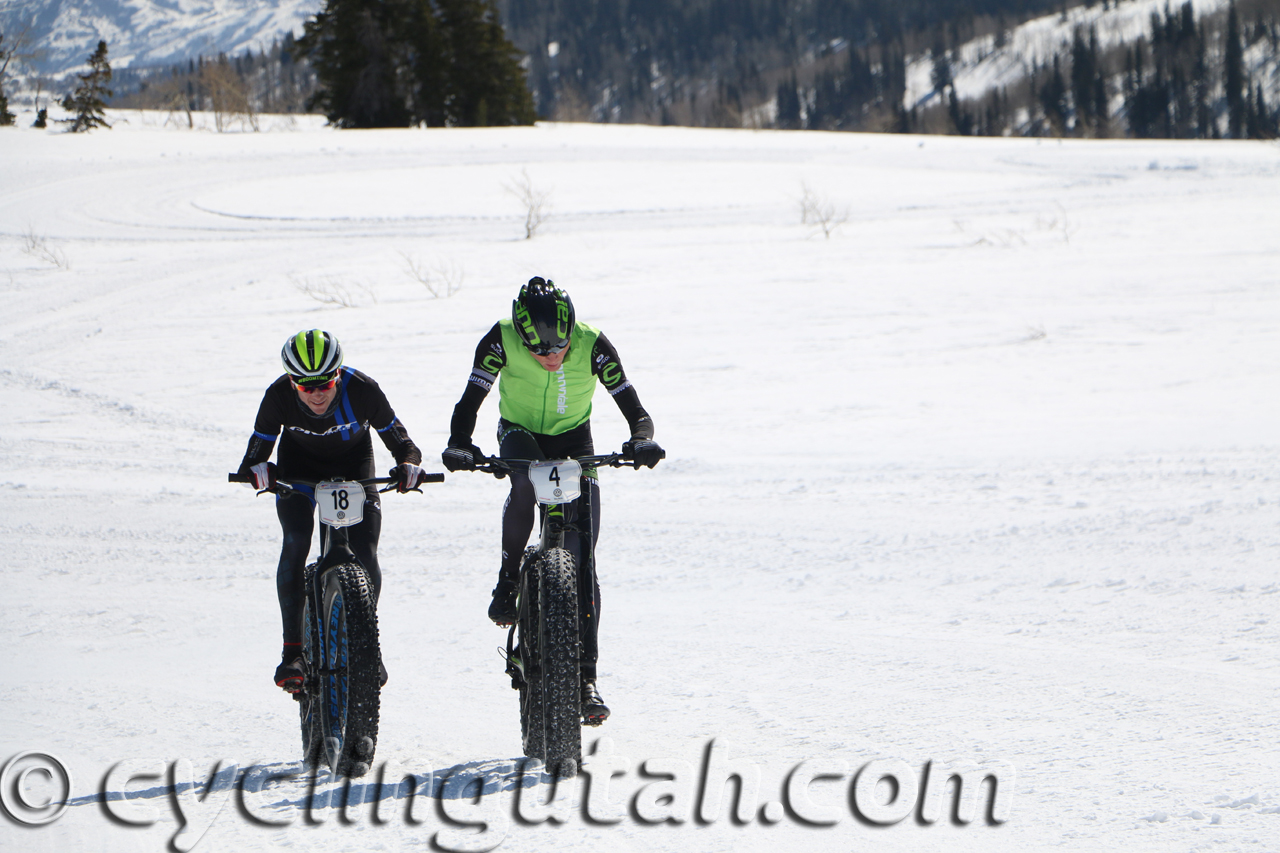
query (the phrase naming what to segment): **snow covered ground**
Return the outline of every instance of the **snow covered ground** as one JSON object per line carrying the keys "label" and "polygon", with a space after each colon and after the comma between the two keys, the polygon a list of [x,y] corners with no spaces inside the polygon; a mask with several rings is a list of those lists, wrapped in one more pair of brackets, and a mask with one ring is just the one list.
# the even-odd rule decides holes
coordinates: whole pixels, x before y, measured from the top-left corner
{"label": "snow covered ground", "polygon": [[[163,851],[187,817],[174,849],[756,851],[1280,850],[1280,530],[1279,525],[1280,147],[1268,143],[980,139],[562,125],[518,129],[338,132],[304,121],[255,135],[179,131],[155,114],[115,113],[116,129],[75,136],[20,127],[0,130],[0,582],[0,762],[36,749],[69,770],[71,805],[47,826],[0,821],[0,850]],[[504,636],[483,617],[495,571],[503,483],[473,474],[384,502],[382,636],[388,671],[378,758],[421,776],[417,800],[394,777],[355,784],[344,810],[330,782],[264,778],[299,770],[295,706],[268,681],[280,644],[273,576],[280,537],[270,500],[228,483],[287,334],[318,325],[339,335],[350,363],[377,378],[434,468],[477,341],[531,274],[553,277],[618,347],[670,457],[655,470],[605,472],[601,686],[612,714],[565,822],[531,824],[519,786],[517,708],[496,650]],[[976,763],[998,774],[997,824],[952,822],[937,801],[884,828],[855,818],[850,799],[890,820],[889,783],[866,786],[874,770],[897,767],[907,811],[926,763]],[[761,784],[741,826],[712,807],[725,759]],[[226,760],[253,769],[245,783],[227,771],[200,804],[181,783],[178,813],[165,786]],[[550,194],[552,219],[529,241],[511,187],[524,179]],[[802,183],[842,220],[828,238],[799,220]],[[594,426],[600,450],[625,440],[623,418],[600,393]],[[33,770],[18,785],[31,808],[61,797],[60,777]],[[32,757],[5,769],[5,803],[31,820],[13,788]],[[478,443],[492,451],[496,402],[482,409]],[[409,268],[462,289],[435,299]],[[474,775],[489,780],[478,805],[463,793]]]}

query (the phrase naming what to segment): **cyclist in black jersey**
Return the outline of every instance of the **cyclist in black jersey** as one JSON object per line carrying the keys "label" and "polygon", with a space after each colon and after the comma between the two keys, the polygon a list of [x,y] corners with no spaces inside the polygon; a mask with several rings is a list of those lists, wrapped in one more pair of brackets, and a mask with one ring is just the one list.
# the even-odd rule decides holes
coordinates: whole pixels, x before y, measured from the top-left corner
{"label": "cyclist in black jersey", "polygon": [[[653,440],[653,423],[624,372],[616,350],[599,329],[577,321],[569,295],[542,277],[533,277],[513,302],[512,317],[499,320],[478,343],[469,382],[452,415],[449,445],[441,456],[449,471],[470,470],[484,454],[471,442],[479,409],[496,380],[499,386],[500,416],[497,437],[501,458],[532,459],[575,457],[594,454],[590,425],[591,401],[597,382],[605,386],[629,424],[632,438],[622,448],[640,465],[652,468],[664,454]],[[503,510],[501,566],[488,616],[501,627],[515,622],[519,565],[534,524],[535,494],[527,475],[512,474],[510,493]],[[597,724],[610,715],[596,688],[600,594],[593,557],[576,534],[568,534],[565,545],[573,551],[579,572],[578,595],[580,614],[582,706],[584,718]],[[592,551],[599,534],[599,488],[593,472],[587,472],[591,511]],[[576,518],[577,500],[566,511],[567,521]]]}
{"label": "cyclist in black jersey", "polygon": [[[376,432],[396,460],[400,492],[415,488],[421,480],[421,455],[374,379],[343,364],[342,349],[335,337],[319,329],[300,332],[286,341],[281,353],[286,373],[273,382],[264,394],[239,474],[251,475],[258,490],[274,487],[277,478],[317,480],[328,478],[364,479],[375,477],[371,432]],[[289,693],[297,692],[302,687],[301,634],[304,565],[310,549],[314,522],[314,499],[311,489],[301,487],[277,499],[276,508],[284,536],[277,572],[277,590],[283,626],[283,651],[273,681]],[[376,554],[382,516],[376,487],[367,485],[363,521],[350,529],[349,544],[370,575],[376,601],[382,582]],[[269,461],[279,437],[276,464]]]}

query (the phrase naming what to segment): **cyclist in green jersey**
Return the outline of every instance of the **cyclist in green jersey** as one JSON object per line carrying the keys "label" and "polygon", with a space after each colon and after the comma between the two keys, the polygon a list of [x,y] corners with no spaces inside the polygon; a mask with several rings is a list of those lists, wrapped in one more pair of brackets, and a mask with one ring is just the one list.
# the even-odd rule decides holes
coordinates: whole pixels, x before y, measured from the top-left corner
{"label": "cyclist in green jersey", "polygon": [[[497,380],[499,388],[498,456],[517,460],[575,457],[594,454],[590,428],[593,395],[597,381],[609,392],[630,426],[631,438],[622,448],[640,466],[654,467],[665,453],[653,439],[653,425],[610,342],[598,329],[577,321],[570,297],[551,282],[535,276],[521,289],[512,306],[512,316],[496,323],[477,345],[471,376],[452,417],[449,444],[441,456],[448,471],[471,470],[484,453],[472,443],[479,408]],[[610,715],[596,688],[600,594],[592,555],[599,531],[599,487],[593,472],[585,472],[583,488],[590,488],[591,543],[583,543],[575,533],[566,537],[566,546],[574,553],[579,570],[582,702],[584,719],[597,725]],[[508,627],[515,622],[519,564],[535,521],[535,495],[527,476],[512,475],[510,493],[504,506],[501,565],[488,615],[498,626]],[[577,501],[568,510],[570,520],[576,517]]]}

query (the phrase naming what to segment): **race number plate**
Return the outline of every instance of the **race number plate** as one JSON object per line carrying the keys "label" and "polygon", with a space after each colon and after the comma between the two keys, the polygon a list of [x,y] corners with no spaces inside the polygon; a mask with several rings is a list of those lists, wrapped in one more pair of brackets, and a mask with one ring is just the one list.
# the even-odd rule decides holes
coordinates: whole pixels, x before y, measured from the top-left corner
{"label": "race number plate", "polygon": [[581,466],[576,460],[550,460],[531,463],[528,472],[529,478],[535,489],[538,502],[544,504],[560,504],[570,502],[578,498],[580,491]]}
{"label": "race number plate", "polygon": [[364,486],[357,482],[338,481],[318,483],[315,488],[315,496],[321,522],[332,527],[343,527],[355,525],[362,521],[365,496]]}

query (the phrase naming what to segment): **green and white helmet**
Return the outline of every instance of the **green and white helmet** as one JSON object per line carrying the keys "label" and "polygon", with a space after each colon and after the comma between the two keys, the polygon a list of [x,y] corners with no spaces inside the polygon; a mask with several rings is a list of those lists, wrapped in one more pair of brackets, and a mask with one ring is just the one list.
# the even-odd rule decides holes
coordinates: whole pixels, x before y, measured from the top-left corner
{"label": "green and white helmet", "polygon": [[343,363],[342,349],[336,338],[326,331],[314,329],[307,331],[302,331],[291,337],[285,342],[281,355],[285,371],[295,383],[301,385],[320,384],[331,381],[338,373]]}

